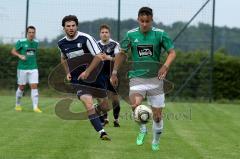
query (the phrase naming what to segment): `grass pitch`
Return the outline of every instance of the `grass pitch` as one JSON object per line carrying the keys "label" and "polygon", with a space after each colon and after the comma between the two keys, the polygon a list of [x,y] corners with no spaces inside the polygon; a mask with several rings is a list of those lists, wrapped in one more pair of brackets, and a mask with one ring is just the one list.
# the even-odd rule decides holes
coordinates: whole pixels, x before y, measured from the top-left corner
{"label": "grass pitch", "polygon": [[[138,127],[131,118],[130,108],[122,101],[120,121],[121,128],[114,128],[112,121],[112,112],[109,113],[110,119],[110,123],[105,128],[112,138],[112,142],[101,141],[98,135],[91,126],[89,121],[75,120],[69,121],[63,120],[57,117],[54,110],[55,104],[60,98],[48,98],[40,97],[40,105],[43,111],[42,114],[33,113],[31,105],[31,100],[28,96],[23,98],[22,103],[24,109],[22,113],[14,111],[15,100],[15,96],[0,96],[0,159],[95,159],[188,159],[237,159],[240,155],[240,107],[235,104],[226,104],[186,103],[167,103],[164,115],[164,132],[161,138],[160,152],[152,152],[151,147],[151,124],[148,124],[149,132],[143,146],[135,146],[135,139],[138,132]],[[82,107],[80,102],[75,102],[72,107],[73,111],[78,111]]]}

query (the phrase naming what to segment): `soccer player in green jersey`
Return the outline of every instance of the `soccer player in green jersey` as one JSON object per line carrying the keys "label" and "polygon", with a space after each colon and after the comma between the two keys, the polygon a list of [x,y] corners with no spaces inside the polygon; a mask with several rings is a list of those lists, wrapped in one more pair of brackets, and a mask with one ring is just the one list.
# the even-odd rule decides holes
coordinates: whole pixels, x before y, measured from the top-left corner
{"label": "soccer player in green jersey", "polygon": [[36,54],[38,46],[38,41],[35,39],[36,29],[34,26],[28,26],[26,30],[27,34],[27,38],[22,39],[18,40],[14,48],[12,49],[11,54],[18,57],[19,58],[18,62],[17,71],[17,78],[18,88],[16,92],[16,103],[15,110],[18,111],[22,111],[21,103],[20,100],[23,95],[24,88],[27,83],[29,83],[31,90],[31,95],[33,106],[33,111],[39,113],[43,112],[39,109],[38,104],[38,87],[39,78],[37,62],[36,58]]}
{"label": "soccer player in green jersey", "polygon": [[[126,57],[126,52],[132,57],[133,65],[132,69],[128,72],[128,76],[130,80],[129,84],[130,88],[129,97],[131,104],[133,110],[142,103],[143,99],[147,96],[149,104],[151,106],[153,113],[153,131],[152,150],[155,151],[159,150],[159,146],[160,136],[163,130],[163,122],[162,113],[165,106],[164,102],[165,98],[163,90],[163,81],[173,60],[175,59],[176,55],[172,41],[169,37],[167,33],[160,29],[156,28],[152,26],[153,18],[153,13],[151,8],[147,7],[141,7],[138,13],[138,19],[139,27],[128,31],[124,39],[121,43],[121,49],[120,53],[116,56],[113,71],[110,79],[112,84],[116,86],[118,82],[117,73],[118,69],[120,65]],[[140,131],[137,137],[136,145],[142,145],[145,137],[147,133],[147,129],[145,124],[140,124]],[[164,49],[168,54],[167,58],[164,64],[160,66],[159,64],[160,60],[161,49]]]}

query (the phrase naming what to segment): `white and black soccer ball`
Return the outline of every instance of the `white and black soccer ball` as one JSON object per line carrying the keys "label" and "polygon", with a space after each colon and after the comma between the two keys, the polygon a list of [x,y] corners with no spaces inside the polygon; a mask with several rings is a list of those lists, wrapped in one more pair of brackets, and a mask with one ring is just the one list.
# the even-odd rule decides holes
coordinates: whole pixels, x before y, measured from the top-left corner
{"label": "white and black soccer ball", "polygon": [[134,117],[135,121],[142,123],[147,123],[150,119],[151,121],[152,115],[152,110],[148,107],[144,105],[140,105],[136,107],[133,114],[134,114]]}

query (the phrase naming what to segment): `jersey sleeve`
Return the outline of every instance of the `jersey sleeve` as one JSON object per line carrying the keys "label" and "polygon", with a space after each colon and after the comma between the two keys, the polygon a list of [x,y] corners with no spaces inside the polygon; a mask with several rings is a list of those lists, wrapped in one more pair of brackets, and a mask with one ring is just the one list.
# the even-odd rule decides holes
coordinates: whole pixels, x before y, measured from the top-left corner
{"label": "jersey sleeve", "polygon": [[20,40],[18,40],[15,45],[15,48],[17,51],[21,49],[22,48],[22,44]]}
{"label": "jersey sleeve", "polygon": [[129,35],[127,32],[123,40],[121,41],[120,46],[121,50],[123,50],[126,54],[129,50],[131,45],[130,37],[129,39]]}
{"label": "jersey sleeve", "polygon": [[101,49],[94,38],[90,36],[87,40],[86,44],[88,49],[93,56],[96,56],[94,55],[98,54],[102,52]]}
{"label": "jersey sleeve", "polygon": [[165,51],[169,52],[169,50],[174,48],[173,42],[166,32],[163,32],[162,37],[162,42],[161,40],[162,45],[165,50]]}
{"label": "jersey sleeve", "polygon": [[114,53],[115,55],[119,53],[120,51],[120,47],[119,43],[116,43],[116,45],[114,49]]}

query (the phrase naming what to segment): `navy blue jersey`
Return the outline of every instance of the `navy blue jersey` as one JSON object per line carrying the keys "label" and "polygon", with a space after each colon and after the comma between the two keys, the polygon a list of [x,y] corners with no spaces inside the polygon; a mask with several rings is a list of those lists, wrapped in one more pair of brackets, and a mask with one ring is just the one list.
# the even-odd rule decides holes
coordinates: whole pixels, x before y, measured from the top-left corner
{"label": "navy blue jersey", "polygon": [[85,33],[79,32],[77,32],[77,36],[73,39],[70,39],[66,36],[58,41],[58,46],[61,52],[61,56],[67,60],[68,67],[72,77],[71,82],[72,84],[85,85],[93,87],[101,88],[105,89],[105,85],[103,80],[102,79],[101,74],[98,75],[96,81],[94,82],[88,82],[80,80],[77,79],[80,74],[85,71],[87,67],[91,62],[94,56],[102,52],[95,39],[91,36]]}
{"label": "navy blue jersey", "polygon": [[[101,41],[102,40],[98,41],[98,44],[102,50],[103,53],[107,53],[105,54],[112,56],[110,57],[115,57],[115,55],[119,53],[120,49],[118,48],[120,48],[118,43],[115,41],[111,39],[110,39],[108,43],[106,44],[105,44]],[[108,76],[110,76],[111,72],[112,72],[113,62],[108,60],[106,60],[105,62],[104,60],[103,72]]]}

